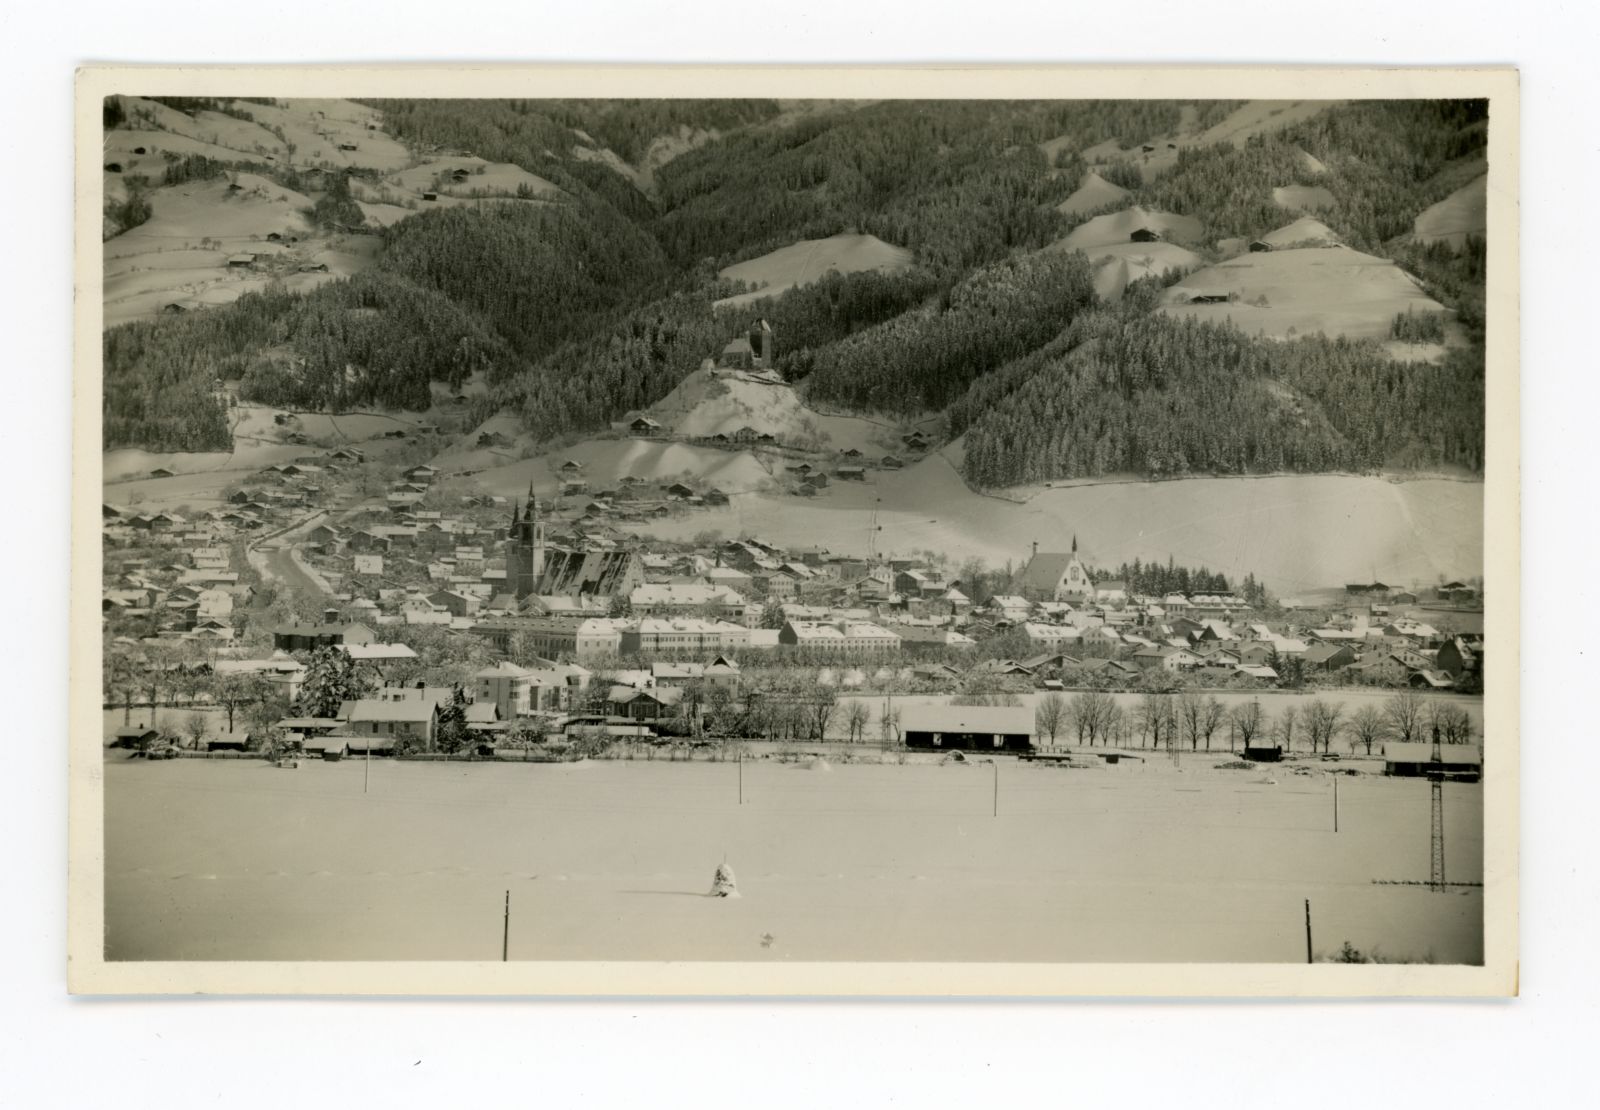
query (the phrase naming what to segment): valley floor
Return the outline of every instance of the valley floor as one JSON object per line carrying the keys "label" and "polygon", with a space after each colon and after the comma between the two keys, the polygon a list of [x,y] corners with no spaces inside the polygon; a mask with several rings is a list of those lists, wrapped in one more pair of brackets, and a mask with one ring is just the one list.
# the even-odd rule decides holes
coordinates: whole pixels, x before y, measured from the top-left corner
{"label": "valley floor", "polygon": [[[1341,776],[1339,833],[1331,831],[1331,782],[1270,769],[1224,770],[1202,759],[1077,770],[1014,763],[810,766],[746,760],[740,805],[736,763],[424,764],[374,761],[367,795],[361,762],[306,763],[288,772],[257,761],[141,761],[113,752],[105,763],[107,957],[117,960],[495,959],[500,949],[504,892],[511,890],[510,959],[891,960],[1300,962],[1305,959],[1304,899],[1311,899],[1318,958],[1348,942],[1396,958],[1472,963],[1483,959],[1482,888],[1429,892],[1429,787],[1423,781]],[[1483,881],[1481,787],[1446,786],[1447,876],[1465,885]],[[707,898],[713,869],[724,860],[736,871],[741,899]]]}

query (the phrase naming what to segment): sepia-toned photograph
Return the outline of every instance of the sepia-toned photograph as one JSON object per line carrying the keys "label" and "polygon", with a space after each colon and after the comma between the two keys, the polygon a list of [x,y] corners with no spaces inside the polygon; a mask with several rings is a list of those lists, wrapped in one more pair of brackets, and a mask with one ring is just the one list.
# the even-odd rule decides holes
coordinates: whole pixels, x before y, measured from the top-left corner
{"label": "sepia-toned photograph", "polygon": [[356,69],[320,86],[292,70],[87,72],[79,87],[79,311],[73,773],[74,990],[191,989],[184,969],[263,992],[315,990],[320,966],[473,965],[466,992],[504,990],[602,964],[630,991],[668,964],[682,992],[730,993],[730,968],[755,990],[931,992],[938,966],[989,993],[1069,990],[1097,968],[1130,968],[1127,993],[1312,993],[1514,993],[1516,956],[1517,600],[1516,433],[1516,396],[1516,84],[1507,71],[1455,72],[1441,87],[1356,72],[1296,82],[1315,99],[1249,96],[1198,72],[1100,83],[929,74],[841,83],[682,81],[652,96],[642,73],[467,83]]}

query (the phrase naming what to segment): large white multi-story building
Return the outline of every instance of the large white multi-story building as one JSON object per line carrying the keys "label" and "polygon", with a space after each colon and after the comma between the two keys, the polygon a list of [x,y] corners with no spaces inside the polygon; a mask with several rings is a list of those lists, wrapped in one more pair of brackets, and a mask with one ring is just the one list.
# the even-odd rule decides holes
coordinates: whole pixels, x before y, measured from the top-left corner
{"label": "large white multi-story building", "polygon": [[621,631],[619,649],[623,655],[644,655],[658,653],[705,652],[722,652],[736,650],[750,646],[750,629],[732,622],[680,617],[671,619],[648,617],[633,622]]}
{"label": "large white multi-story building", "polygon": [[831,621],[787,621],[778,637],[780,645],[843,652],[848,651],[897,652],[901,646],[900,636],[871,622],[842,619]]}
{"label": "large white multi-story building", "polygon": [[623,619],[605,618],[576,619],[553,617],[506,617],[478,623],[471,630],[491,640],[499,650],[508,652],[518,648],[546,658],[573,657],[583,658],[616,654],[620,641],[620,630],[631,622]]}
{"label": "large white multi-story building", "polygon": [[574,664],[556,664],[525,669],[507,661],[477,671],[473,677],[476,703],[495,703],[500,720],[510,720],[543,710],[560,710],[570,708],[577,697],[577,692],[588,686],[592,672]]}
{"label": "large white multi-story building", "polygon": [[634,588],[629,595],[630,608],[635,617],[680,617],[698,613],[713,612],[734,621],[744,621],[749,605],[747,598],[728,586],[694,583],[649,583]]}

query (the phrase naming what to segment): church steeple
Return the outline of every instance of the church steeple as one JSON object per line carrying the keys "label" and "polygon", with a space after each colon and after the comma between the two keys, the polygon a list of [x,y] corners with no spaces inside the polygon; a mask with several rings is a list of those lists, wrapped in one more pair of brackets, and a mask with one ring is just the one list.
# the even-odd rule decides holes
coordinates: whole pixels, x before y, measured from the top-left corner
{"label": "church steeple", "polygon": [[1071,549],[1072,554],[1076,554],[1078,549],[1078,543],[1075,533],[1072,538]]}
{"label": "church steeple", "polygon": [[545,550],[545,525],[537,520],[537,500],[531,480],[527,500],[516,506],[509,536],[507,568],[509,583],[519,600],[536,592],[543,569]]}

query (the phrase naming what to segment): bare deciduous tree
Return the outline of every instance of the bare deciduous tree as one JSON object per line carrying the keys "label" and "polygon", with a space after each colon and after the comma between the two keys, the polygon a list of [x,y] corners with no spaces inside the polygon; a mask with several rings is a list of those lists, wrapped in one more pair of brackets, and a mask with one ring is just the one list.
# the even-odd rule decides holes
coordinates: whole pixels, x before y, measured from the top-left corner
{"label": "bare deciduous tree", "polygon": [[901,708],[887,706],[880,716],[879,724],[881,736],[885,747],[892,745],[898,746],[901,741]]}
{"label": "bare deciduous tree", "polygon": [[808,717],[813,738],[820,740],[826,738],[826,731],[837,705],[837,695],[833,690],[819,687],[814,694],[805,714]]}
{"label": "bare deciduous tree", "polygon": [[1275,722],[1275,736],[1280,742],[1284,752],[1291,751],[1296,728],[1299,721],[1299,709],[1293,705],[1287,705]]}
{"label": "bare deciduous tree", "polygon": [[1425,704],[1421,695],[1413,691],[1406,691],[1389,698],[1384,711],[1389,733],[1396,741],[1401,743],[1418,742],[1424,739],[1424,726]]}
{"label": "bare deciduous tree", "polygon": [[1060,694],[1051,693],[1044,696],[1039,702],[1036,708],[1036,727],[1039,733],[1047,737],[1051,747],[1055,746],[1058,735],[1066,723],[1068,712],[1067,702]]}
{"label": "bare deciduous tree", "polygon": [[1461,707],[1439,699],[1433,699],[1427,709],[1426,720],[1429,736],[1437,728],[1441,742],[1448,744],[1464,744],[1472,742],[1474,726],[1469,714]]}
{"label": "bare deciduous tree", "polygon": [[1164,693],[1150,692],[1142,695],[1136,717],[1142,736],[1149,737],[1152,747],[1160,748],[1176,726],[1172,695]]}
{"label": "bare deciduous tree", "polygon": [[1259,700],[1253,698],[1248,702],[1239,703],[1232,710],[1230,716],[1233,732],[1246,748],[1250,747],[1255,736],[1259,733],[1265,731],[1265,722]]}
{"label": "bare deciduous tree", "polygon": [[192,710],[185,716],[184,727],[184,734],[191,742],[191,747],[198,749],[208,729],[207,716],[198,710]]}
{"label": "bare deciduous tree", "polygon": [[1190,742],[1192,751],[1197,751],[1202,734],[1205,711],[1204,699],[1196,691],[1184,691],[1176,700],[1176,716],[1183,738]]}
{"label": "bare deciduous tree", "polygon": [[1338,732],[1342,722],[1342,707],[1336,702],[1325,701],[1319,698],[1314,698],[1305,707],[1303,713],[1304,726],[1309,736],[1313,754],[1317,751],[1319,743],[1324,754],[1329,752],[1332,738]]}
{"label": "bare deciduous tree", "polygon": [[1366,754],[1370,756],[1373,744],[1382,740],[1387,733],[1387,725],[1384,712],[1376,706],[1368,704],[1356,711],[1350,718],[1347,728],[1355,741],[1364,745]]}
{"label": "bare deciduous tree", "polygon": [[1113,697],[1104,691],[1088,691],[1072,697],[1068,711],[1071,722],[1076,732],[1079,743],[1093,747],[1097,740],[1108,742],[1119,712]]}
{"label": "bare deciduous tree", "polygon": [[1212,737],[1227,715],[1227,711],[1219,699],[1212,695],[1207,697],[1202,708],[1200,723],[1206,750],[1210,751]]}
{"label": "bare deciduous tree", "polygon": [[863,738],[870,723],[872,714],[870,708],[863,702],[859,700],[851,700],[845,712],[845,722],[851,743],[856,743]]}

